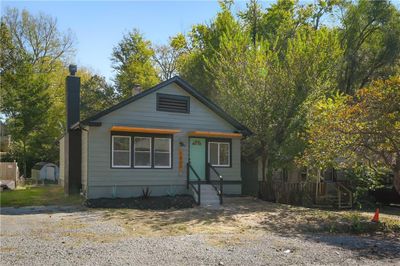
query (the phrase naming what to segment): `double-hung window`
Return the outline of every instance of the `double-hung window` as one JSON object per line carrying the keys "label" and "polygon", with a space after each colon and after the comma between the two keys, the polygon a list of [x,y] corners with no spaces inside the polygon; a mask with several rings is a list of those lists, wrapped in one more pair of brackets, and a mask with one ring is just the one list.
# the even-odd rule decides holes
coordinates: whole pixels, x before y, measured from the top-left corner
{"label": "double-hung window", "polygon": [[131,138],[128,136],[112,136],[112,167],[121,168],[127,168],[131,167]]}
{"label": "double-hung window", "polygon": [[161,138],[155,137],[154,140],[154,168],[171,168],[171,138]]}
{"label": "double-hung window", "polygon": [[151,154],[152,146],[151,148],[152,138],[150,137],[134,137],[134,167],[137,168],[151,168],[152,164],[151,159]]}
{"label": "double-hung window", "polygon": [[111,168],[163,168],[168,169],[172,168],[172,137],[160,135],[135,135],[112,135],[112,151],[111,159],[112,161]]}
{"label": "double-hung window", "polygon": [[230,167],[230,142],[221,142],[211,141],[209,142],[208,143],[208,153],[209,163],[214,166],[221,167]]}

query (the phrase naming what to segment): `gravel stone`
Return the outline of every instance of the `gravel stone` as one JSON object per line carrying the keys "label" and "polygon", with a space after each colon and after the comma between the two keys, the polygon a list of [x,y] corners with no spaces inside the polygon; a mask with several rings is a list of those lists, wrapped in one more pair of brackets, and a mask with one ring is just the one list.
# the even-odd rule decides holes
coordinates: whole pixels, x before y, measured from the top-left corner
{"label": "gravel stone", "polygon": [[229,233],[199,234],[190,234],[175,236],[135,236],[127,234],[124,227],[104,217],[105,210],[97,209],[42,207],[39,208],[11,209],[3,208],[1,216],[1,240],[0,245],[1,265],[146,265],[302,265],[400,265],[400,239],[392,239],[365,237],[350,235],[308,234],[280,234],[267,231],[257,231],[245,233],[250,237],[244,237],[237,243],[233,242],[225,245],[212,244],[209,240],[228,239],[232,238]]}

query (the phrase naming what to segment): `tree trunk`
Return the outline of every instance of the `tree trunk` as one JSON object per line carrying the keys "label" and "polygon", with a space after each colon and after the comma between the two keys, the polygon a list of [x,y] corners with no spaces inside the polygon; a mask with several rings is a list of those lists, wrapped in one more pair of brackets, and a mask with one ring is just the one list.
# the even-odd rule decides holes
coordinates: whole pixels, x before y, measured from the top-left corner
{"label": "tree trunk", "polygon": [[269,157],[267,154],[263,154],[262,157],[262,178],[263,176],[260,192],[260,197],[264,200],[270,201],[274,201],[275,199],[273,188],[272,179],[272,171],[270,162]]}
{"label": "tree trunk", "polygon": [[263,154],[262,157],[262,181],[265,182],[266,182],[266,175],[265,170],[266,168],[267,158],[265,154]]}
{"label": "tree trunk", "polygon": [[23,145],[23,164],[24,170],[23,168],[24,175],[25,180],[27,177],[27,167],[26,152],[26,145],[24,140]]}
{"label": "tree trunk", "polygon": [[271,162],[269,158],[268,157],[266,168],[267,166],[266,177],[266,182],[267,200],[270,201],[275,201],[275,195],[273,187],[272,177],[273,173],[273,169],[271,167]]}
{"label": "tree trunk", "polygon": [[267,195],[266,186],[266,175],[265,171],[267,162],[267,156],[265,152],[263,152],[263,154],[261,156],[262,170],[261,168],[262,179],[261,186],[259,189],[259,197],[264,200],[266,199],[266,193]]}

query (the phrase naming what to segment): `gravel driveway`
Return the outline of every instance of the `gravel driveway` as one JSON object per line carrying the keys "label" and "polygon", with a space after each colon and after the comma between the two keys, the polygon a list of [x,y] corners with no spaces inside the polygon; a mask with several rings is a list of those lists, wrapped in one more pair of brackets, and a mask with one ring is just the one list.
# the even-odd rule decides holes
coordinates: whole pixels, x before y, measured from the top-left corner
{"label": "gravel driveway", "polygon": [[[132,210],[114,211],[102,209],[90,210],[73,207],[44,207],[40,208],[3,208],[1,216],[1,265],[108,265],[112,264],[149,265],[284,265],[292,264],[340,265],[400,265],[400,240],[395,238],[385,238],[303,233],[279,233],[268,230],[261,230],[251,223],[245,227],[234,221],[223,220],[220,224],[212,220],[190,218],[184,228],[181,221],[172,225],[170,220],[158,220],[157,212]],[[196,208],[191,210],[174,212],[175,216],[182,215],[182,220],[196,212],[205,213],[210,211]],[[143,225],[139,220],[146,220]],[[146,225],[151,227],[146,231]]]}

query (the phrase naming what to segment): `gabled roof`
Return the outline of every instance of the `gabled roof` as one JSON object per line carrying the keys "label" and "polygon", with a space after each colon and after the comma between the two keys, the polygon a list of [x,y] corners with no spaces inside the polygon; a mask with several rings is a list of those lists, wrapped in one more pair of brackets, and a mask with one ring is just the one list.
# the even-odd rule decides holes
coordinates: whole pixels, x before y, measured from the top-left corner
{"label": "gabled roof", "polygon": [[235,119],[228,114],[217,105],[210,100],[202,94],[181,78],[179,76],[175,76],[163,82],[162,82],[157,85],[138,94],[128,98],[113,106],[100,112],[95,115],[88,118],[73,126],[75,128],[81,124],[86,125],[110,113],[131,103],[145,96],[155,92],[164,87],[172,83],[175,83],[206,106],[209,108],[241,132],[243,135],[248,136],[253,134],[250,129],[243,125]]}

